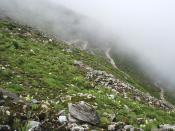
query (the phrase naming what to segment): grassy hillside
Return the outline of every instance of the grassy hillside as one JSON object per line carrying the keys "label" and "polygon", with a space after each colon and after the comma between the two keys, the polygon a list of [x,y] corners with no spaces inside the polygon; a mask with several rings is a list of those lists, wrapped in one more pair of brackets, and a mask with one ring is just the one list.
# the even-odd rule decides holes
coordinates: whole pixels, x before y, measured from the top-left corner
{"label": "grassy hillside", "polygon": [[[102,56],[97,56],[89,54],[86,52],[75,48],[71,48],[62,42],[58,42],[45,37],[42,33],[35,31],[28,27],[19,25],[10,21],[4,21],[0,20],[0,87],[9,91],[17,94],[26,101],[30,103],[30,108],[24,109],[25,102],[15,105],[7,102],[2,106],[9,107],[10,115],[19,114],[15,117],[10,117],[0,111],[0,124],[9,124],[15,129],[24,128],[25,124],[20,114],[22,113],[27,120],[37,120],[37,118],[43,111],[46,115],[46,118],[50,120],[55,118],[59,111],[65,109],[67,113],[67,106],[69,102],[74,103],[74,102],[83,101],[87,102],[95,106],[100,118],[100,123],[95,127],[91,127],[96,129],[105,128],[110,123],[110,119],[104,114],[115,114],[116,118],[115,121],[120,121],[148,130],[160,124],[166,123],[173,124],[175,121],[175,112],[168,112],[146,105],[146,104],[137,102],[131,99],[125,99],[119,95],[117,95],[109,89],[107,89],[102,86],[93,87],[93,82],[86,79],[85,73],[74,66],[74,60],[79,60],[95,69],[102,70],[112,74],[117,78],[128,82],[139,89],[146,92],[146,91],[142,84],[138,83],[135,78],[128,77],[122,72],[113,68]],[[48,108],[46,112],[42,108],[42,103],[48,103],[47,104]],[[137,118],[143,118],[144,122],[141,124],[137,123]],[[88,97],[80,95],[81,94],[90,94],[95,97]],[[34,99],[42,102],[40,103],[31,103]],[[114,95],[115,99],[112,99],[107,95]],[[46,127],[52,127],[50,122]],[[13,118],[13,123],[9,120]]]}

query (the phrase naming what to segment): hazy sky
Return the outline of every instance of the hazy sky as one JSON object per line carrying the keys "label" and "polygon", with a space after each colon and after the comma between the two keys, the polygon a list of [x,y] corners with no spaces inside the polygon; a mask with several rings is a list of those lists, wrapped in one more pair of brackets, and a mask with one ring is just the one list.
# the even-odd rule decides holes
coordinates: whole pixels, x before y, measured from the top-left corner
{"label": "hazy sky", "polygon": [[63,0],[59,2],[70,8],[86,15],[92,17],[98,21],[111,29],[111,31],[115,32],[116,36],[120,38],[123,44],[130,47],[140,54],[140,58],[141,58],[144,65],[146,61],[143,56],[145,56],[148,60],[152,62],[154,69],[157,69],[161,75],[163,75],[173,82],[175,82],[175,7],[175,0],[92,0],[84,1],[80,0],[76,0],[72,1],[68,0]]}
{"label": "hazy sky", "polygon": [[[131,48],[137,53],[141,61],[142,65],[149,65],[151,70],[156,70],[160,77],[161,76],[166,77],[167,81],[169,81],[175,84],[175,7],[175,0],[85,0],[22,0],[0,0],[0,9],[11,10],[13,17],[19,17],[27,21],[33,22],[35,26],[39,26],[42,23],[49,21],[53,27],[53,32],[56,33],[60,24],[64,29],[64,23],[70,27],[73,24],[67,23],[73,19],[72,17],[66,18],[67,16],[60,14],[62,13],[59,9],[59,4],[63,5],[72,10],[96,20],[99,24],[103,25],[107,30],[106,35],[113,33],[119,41],[116,43],[123,46]],[[95,28],[90,22],[85,20],[84,28],[87,28],[93,32],[98,32],[102,31],[98,28],[99,27]],[[80,30],[84,27],[82,24]],[[47,26],[44,25],[43,28]],[[89,26],[87,23],[89,22]]]}

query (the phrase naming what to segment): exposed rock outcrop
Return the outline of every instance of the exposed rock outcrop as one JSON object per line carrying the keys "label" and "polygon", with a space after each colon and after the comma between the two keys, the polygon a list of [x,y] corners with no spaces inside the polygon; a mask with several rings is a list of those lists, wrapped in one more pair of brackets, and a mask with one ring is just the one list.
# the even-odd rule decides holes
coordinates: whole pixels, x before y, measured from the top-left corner
{"label": "exposed rock outcrop", "polygon": [[82,101],[81,102],[73,104],[71,103],[70,102],[68,106],[70,114],[73,118],[74,118],[80,121],[92,124],[93,125],[95,125],[99,123],[99,118],[94,108],[90,105]]}
{"label": "exposed rock outcrop", "polygon": [[20,99],[19,98],[15,93],[8,92],[7,90],[0,88],[0,100],[9,98],[10,99],[14,102],[16,102]]}

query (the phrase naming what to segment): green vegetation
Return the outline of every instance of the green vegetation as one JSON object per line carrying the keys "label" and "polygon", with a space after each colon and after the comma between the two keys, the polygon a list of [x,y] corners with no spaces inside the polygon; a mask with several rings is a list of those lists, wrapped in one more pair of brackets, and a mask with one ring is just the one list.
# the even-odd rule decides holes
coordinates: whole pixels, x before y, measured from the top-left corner
{"label": "green vegetation", "polygon": [[[166,112],[137,102],[131,99],[125,99],[113,93],[112,91],[101,86],[95,88],[92,86],[93,82],[86,79],[84,72],[79,69],[73,64],[74,60],[79,60],[95,69],[103,70],[114,75],[118,78],[128,82],[141,90],[146,91],[142,84],[138,83],[135,79],[125,75],[122,71],[116,70],[101,56],[92,55],[78,49],[72,49],[72,52],[64,51],[70,47],[61,42],[57,42],[55,41],[49,42],[48,38],[43,36],[41,33],[34,31],[25,26],[20,26],[17,24],[7,21],[0,21],[0,87],[19,94],[20,95],[30,102],[32,98],[33,98],[39,101],[48,101],[51,103],[51,107],[54,112],[57,112],[63,109],[67,109],[67,103],[72,102],[85,101],[97,107],[97,111],[101,119],[100,125],[104,126],[111,121],[103,113],[116,114],[116,121],[122,121],[137,127],[142,127],[148,130],[160,124],[165,123],[173,124],[175,121],[175,113]],[[36,111],[41,109],[40,105],[33,103],[31,111]],[[90,98],[77,95],[78,93],[91,94],[96,97]],[[140,125],[137,122],[136,118],[144,118],[146,122]],[[115,99],[111,99],[106,95],[111,94],[115,95]],[[14,106],[12,110],[18,110],[19,107]],[[3,117],[3,115],[0,119],[0,124]]]}

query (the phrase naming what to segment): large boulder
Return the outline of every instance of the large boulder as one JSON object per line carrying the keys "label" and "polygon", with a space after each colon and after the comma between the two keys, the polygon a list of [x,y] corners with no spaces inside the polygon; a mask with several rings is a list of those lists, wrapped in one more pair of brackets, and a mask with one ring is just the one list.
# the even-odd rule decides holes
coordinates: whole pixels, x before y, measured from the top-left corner
{"label": "large boulder", "polygon": [[18,94],[12,93],[4,89],[0,88],[0,99],[3,99],[5,97],[9,98],[15,102],[19,100],[19,97],[16,95]]}
{"label": "large boulder", "polygon": [[68,105],[69,111],[71,116],[80,121],[92,124],[93,125],[95,125],[99,123],[99,118],[97,114],[95,109],[90,105],[82,101],[74,104],[70,103]]}

